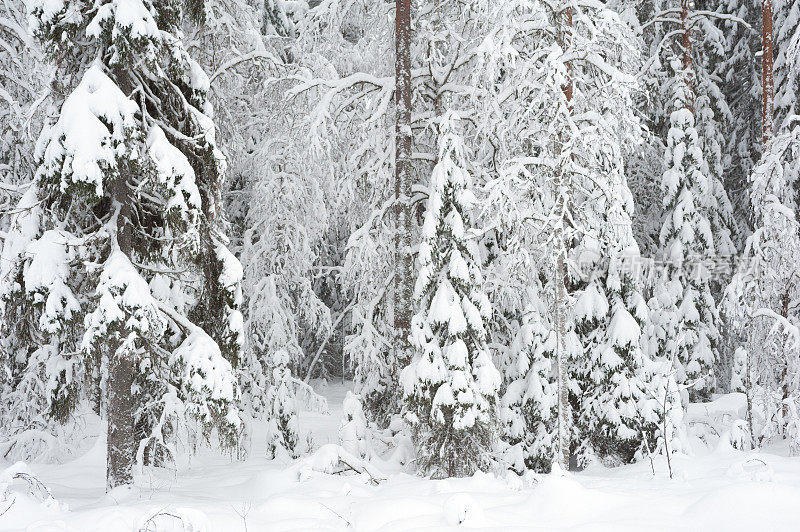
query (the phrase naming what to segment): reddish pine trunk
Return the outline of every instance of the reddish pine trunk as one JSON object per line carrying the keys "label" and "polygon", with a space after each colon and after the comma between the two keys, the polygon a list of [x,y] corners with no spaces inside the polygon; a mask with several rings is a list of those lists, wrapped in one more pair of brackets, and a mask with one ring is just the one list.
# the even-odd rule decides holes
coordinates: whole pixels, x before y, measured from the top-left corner
{"label": "reddish pine trunk", "polygon": [[689,110],[694,114],[693,95],[693,81],[692,58],[691,23],[689,20],[690,0],[681,0],[681,13],[682,45],[683,56],[682,57],[682,65],[686,79],[687,87],[689,92],[686,104]]}
{"label": "reddish pine trunk", "polygon": [[[562,38],[562,45],[565,50],[571,45],[571,38],[570,33],[573,22],[573,15],[572,8],[568,7],[563,14],[563,24],[564,32]],[[569,105],[570,109],[572,109],[573,86],[574,86],[572,76],[572,67],[571,63],[567,63],[567,82],[562,89]]]}
{"label": "reddish pine trunk", "polygon": [[773,134],[773,112],[774,88],[773,65],[773,9],[772,0],[763,0],[762,7],[762,139],[765,149],[767,143]]}
{"label": "reddish pine trunk", "polygon": [[413,258],[410,252],[412,223],[411,216],[411,74],[410,48],[411,34],[411,0],[396,0],[396,41],[395,45],[396,61],[396,132],[395,175],[395,198],[397,202],[395,209],[395,274],[394,307],[395,352],[397,356],[396,362],[402,366],[408,363],[408,341],[412,313],[413,283]]}

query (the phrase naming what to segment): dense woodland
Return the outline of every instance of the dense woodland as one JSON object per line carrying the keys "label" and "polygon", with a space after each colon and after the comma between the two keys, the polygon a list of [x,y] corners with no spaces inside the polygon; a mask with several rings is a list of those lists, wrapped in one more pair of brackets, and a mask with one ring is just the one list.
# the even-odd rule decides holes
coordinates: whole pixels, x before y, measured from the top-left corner
{"label": "dense woodland", "polygon": [[683,414],[688,404],[737,390],[747,396],[747,417],[732,426],[731,443],[746,450],[784,439],[800,455],[800,108],[800,1],[772,0],[0,0],[0,190],[2,198],[0,288],[0,457],[50,461],[80,441],[86,415],[107,421],[107,487],[130,484],[139,467],[175,467],[181,457],[209,446],[240,460],[248,455],[253,427],[267,424],[269,455],[297,457],[314,447],[298,433],[297,411],[320,402],[314,383],[352,379],[357,393],[346,400],[343,428],[350,454],[369,459],[368,439],[414,442],[408,465],[422,475],[440,478],[491,470],[579,469],[595,461],[611,466],[684,451],[687,428]]}

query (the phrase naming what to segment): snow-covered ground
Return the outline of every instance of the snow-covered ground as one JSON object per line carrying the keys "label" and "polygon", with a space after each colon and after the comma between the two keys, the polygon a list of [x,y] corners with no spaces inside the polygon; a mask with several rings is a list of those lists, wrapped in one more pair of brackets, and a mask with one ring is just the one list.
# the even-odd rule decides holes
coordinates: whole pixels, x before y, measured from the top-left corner
{"label": "snow-covered ground", "polygon": [[[464,479],[425,480],[403,472],[387,463],[376,464],[388,479],[374,486],[366,475],[334,475],[310,470],[309,459],[268,461],[263,456],[264,440],[256,433],[250,459],[236,462],[209,452],[202,453],[176,475],[163,470],[153,470],[138,478],[135,490],[105,494],[104,440],[98,439],[83,456],[64,464],[31,464],[28,470],[48,487],[56,501],[41,503],[36,493],[30,494],[24,481],[15,479],[8,501],[0,503],[0,530],[85,531],[172,530],[246,531],[323,530],[445,530],[468,529],[495,530],[745,530],[749,531],[800,530],[800,458],[788,458],[785,449],[775,448],[765,452],[740,452],[723,443],[708,451],[698,444],[692,455],[674,457],[675,479],[669,479],[664,457],[656,458],[652,469],[649,461],[613,469],[596,466],[579,473],[500,478],[483,474]],[[335,442],[346,386],[332,384],[326,388],[330,414],[303,413],[300,424],[312,431],[314,448]],[[13,465],[0,460],[0,471],[7,469]],[[696,406],[688,415],[701,415]]]}

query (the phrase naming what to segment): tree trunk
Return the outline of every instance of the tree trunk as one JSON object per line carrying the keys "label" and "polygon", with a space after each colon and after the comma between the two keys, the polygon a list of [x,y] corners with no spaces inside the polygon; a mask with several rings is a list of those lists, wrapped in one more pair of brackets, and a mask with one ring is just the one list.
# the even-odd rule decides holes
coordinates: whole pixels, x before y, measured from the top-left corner
{"label": "tree trunk", "polygon": [[410,252],[412,224],[410,199],[411,195],[411,70],[410,51],[411,29],[411,0],[396,0],[396,40],[395,44],[396,92],[395,201],[395,241],[394,264],[395,268],[394,291],[394,342],[395,362],[400,368],[408,364],[410,356],[409,341],[413,291],[413,257]]}
{"label": "tree trunk", "polygon": [[[789,430],[788,421],[790,412],[789,411],[790,387],[789,375],[790,357],[796,356],[794,349],[787,347],[788,341],[783,350],[784,355],[782,363],[781,388],[781,413],[782,431],[784,438],[788,437]],[[791,293],[793,288],[790,284],[786,289],[782,298],[781,315],[784,319],[788,321],[789,315],[789,309],[791,302]]]}
{"label": "tree trunk", "polygon": [[[122,349],[122,340],[118,338],[110,343],[108,353],[109,368],[106,387],[107,399],[107,490],[133,483],[132,473],[135,456],[134,433],[134,401],[132,391],[134,368],[132,354],[126,349]],[[110,186],[114,205],[118,208],[116,240],[120,250],[130,258],[132,249],[131,205],[126,180],[121,178]]]}
{"label": "tree trunk", "polygon": [[557,430],[558,446],[556,458],[563,470],[569,470],[570,448],[570,419],[571,415],[569,401],[569,392],[567,387],[566,318],[566,275],[565,260],[566,250],[564,246],[563,231],[560,231],[558,237],[562,248],[559,252],[556,265],[556,287],[554,316],[557,340],[556,360],[558,404],[557,415]]}
{"label": "tree trunk", "polygon": [[[122,485],[133,484],[133,467],[135,459],[134,424],[135,405],[132,390],[134,371],[133,353],[126,349],[121,349],[123,335],[108,344],[108,377],[106,386],[107,400],[107,491]],[[127,165],[123,165],[118,179],[109,185],[109,190],[112,201],[112,208],[116,210],[116,232],[115,239],[120,251],[130,258],[133,250],[132,200],[126,177],[131,170]],[[125,71],[118,67],[113,71],[118,87],[127,95],[131,93],[132,86]]]}
{"label": "tree trunk", "polygon": [[692,58],[691,23],[689,19],[690,3],[693,0],[681,0],[681,13],[682,45],[682,65],[686,81],[688,91],[686,105],[689,110],[694,114],[694,92],[693,81]]}
{"label": "tree trunk", "polygon": [[[571,34],[573,22],[573,13],[571,7],[568,7],[563,11],[562,34],[561,38],[562,42],[562,48],[566,51],[571,45]],[[571,112],[573,105],[572,100],[573,94],[573,90],[572,67],[571,63],[567,63],[567,79],[566,84],[562,87],[568,106]]]}
{"label": "tree trunk", "polygon": [[[556,458],[563,470],[567,470],[569,466],[570,452],[570,420],[571,416],[567,383],[566,337],[567,333],[566,320],[567,289],[566,284],[566,244],[564,232],[564,224],[568,223],[565,215],[560,221],[554,238],[558,247],[555,276],[556,287],[554,316],[557,339],[556,363],[558,395],[557,426],[558,449]],[[565,52],[571,45],[571,35],[573,20],[572,8],[568,7],[562,12],[561,30],[561,45]],[[572,100],[573,92],[572,65],[567,63],[567,79],[565,84],[562,88],[570,114],[573,106]],[[566,201],[563,191],[559,192],[562,212],[566,212],[568,207],[562,204]],[[567,170],[562,169],[559,188],[564,188]],[[561,145],[566,141],[562,132]]]}
{"label": "tree trunk", "polygon": [[772,0],[763,0],[762,5],[762,141],[766,151],[766,145],[773,134],[774,85],[773,66],[773,4]]}
{"label": "tree trunk", "polygon": [[746,381],[745,385],[746,399],[746,409],[747,423],[750,440],[750,445],[751,449],[755,449],[757,445],[757,442],[754,430],[753,413],[753,403],[752,398],[753,394],[752,381],[752,360],[750,351],[748,348],[746,355],[745,364],[746,362]]}

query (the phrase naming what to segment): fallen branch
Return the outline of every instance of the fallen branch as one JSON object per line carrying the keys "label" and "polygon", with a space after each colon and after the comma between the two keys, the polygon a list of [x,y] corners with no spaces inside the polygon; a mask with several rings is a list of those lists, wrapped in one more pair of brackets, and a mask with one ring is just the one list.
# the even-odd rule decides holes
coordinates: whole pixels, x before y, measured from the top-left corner
{"label": "fallen branch", "polygon": [[40,500],[40,502],[44,502],[48,500],[55,499],[50,491],[44,483],[43,483],[37,478],[30,474],[22,472],[18,472],[11,478],[16,479],[23,479],[28,485],[28,491],[29,495]]}
{"label": "fallen branch", "polygon": [[377,485],[387,480],[385,476],[376,468],[368,462],[350,453],[338,444],[325,444],[312,455],[303,460],[299,465],[298,471],[301,475],[305,469],[328,474],[335,475],[352,472],[369,476],[368,484]]}

